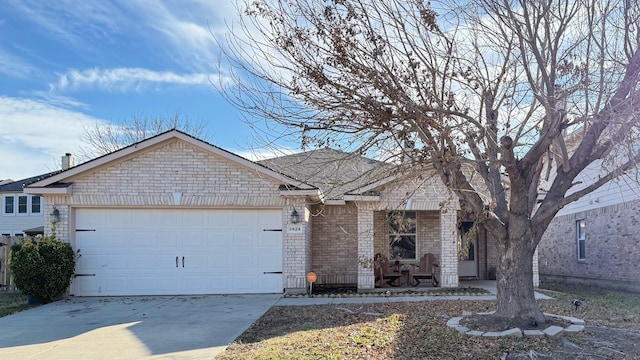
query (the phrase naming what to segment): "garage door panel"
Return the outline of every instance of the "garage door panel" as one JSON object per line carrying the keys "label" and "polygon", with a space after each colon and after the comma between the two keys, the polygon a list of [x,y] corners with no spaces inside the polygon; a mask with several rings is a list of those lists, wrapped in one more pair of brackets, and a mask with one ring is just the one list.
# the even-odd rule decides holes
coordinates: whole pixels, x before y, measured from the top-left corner
{"label": "garage door panel", "polygon": [[209,261],[208,262],[208,268],[212,271],[218,273],[224,272],[228,272],[232,262],[235,261],[229,256],[220,252],[219,254],[211,255],[208,256]]}
{"label": "garage door panel", "polygon": [[261,293],[270,291],[268,289],[280,288],[281,292],[283,287],[282,280],[282,274],[262,274],[259,278],[257,285],[257,293]]}
{"label": "garage door panel", "polygon": [[185,211],[183,214],[182,223],[183,227],[188,229],[193,228],[191,229],[196,229],[204,227],[207,222],[207,214],[204,212],[195,210],[193,211]]}
{"label": "garage door panel", "polygon": [[213,274],[208,277],[207,282],[207,291],[210,293],[217,294],[226,293],[230,293],[232,279],[225,275],[217,274]]}
{"label": "garage door panel", "polygon": [[133,215],[131,210],[125,210],[123,211],[111,211],[105,212],[104,225],[111,225],[113,224],[118,226],[123,229],[128,229],[133,228],[134,223],[132,223],[131,219]]}
{"label": "garage door panel", "polygon": [[156,255],[132,255],[127,257],[128,262],[127,265],[127,269],[130,269],[134,271],[138,269],[148,269],[150,264],[156,263]]}
{"label": "garage door panel", "polygon": [[209,247],[209,243],[207,240],[208,236],[207,236],[206,232],[202,231],[203,232],[187,232],[182,235],[182,244],[181,248],[185,250],[192,248],[197,250],[195,251],[199,251],[202,249],[206,249]]}
{"label": "garage door panel", "polygon": [[100,263],[101,263],[100,259],[101,255],[97,254],[95,255],[83,253],[77,260],[76,266],[78,269],[91,270],[95,270],[100,268]]}
{"label": "garage door panel", "polygon": [[257,280],[258,274],[252,275],[236,275],[232,277],[232,286],[235,291],[239,293],[247,293],[256,292],[257,284]]}
{"label": "garage door panel", "polygon": [[121,254],[116,254],[112,255],[104,255],[99,258],[101,262],[98,266],[106,271],[126,271],[128,268],[130,263],[128,260],[129,256]]}
{"label": "garage door panel", "polygon": [[[76,228],[96,230],[76,232],[76,248],[80,249],[82,256],[77,263],[77,273],[95,273],[96,277],[80,277],[75,279],[73,289],[77,295],[153,295],[282,292],[282,274],[276,274],[264,279],[264,271],[282,272],[282,232],[264,232],[263,229],[280,229],[282,225],[281,210],[247,210],[111,209],[76,209]],[[183,268],[182,261],[183,256],[185,261]]]}
{"label": "garage door panel", "polygon": [[79,292],[86,295],[95,296],[100,295],[100,279],[95,276],[82,276],[74,278],[74,284],[77,288]]}
{"label": "garage door panel", "polygon": [[256,246],[254,234],[246,232],[236,232],[238,233],[233,233],[232,237],[234,242],[230,245],[234,251],[245,251],[252,248]]}
{"label": "garage door panel", "polygon": [[125,246],[133,248],[142,248],[147,250],[151,250],[155,251],[157,242],[156,239],[156,232],[152,231],[136,231],[121,235],[123,240],[126,245],[121,245],[120,241],[118,244],[120,246]]}

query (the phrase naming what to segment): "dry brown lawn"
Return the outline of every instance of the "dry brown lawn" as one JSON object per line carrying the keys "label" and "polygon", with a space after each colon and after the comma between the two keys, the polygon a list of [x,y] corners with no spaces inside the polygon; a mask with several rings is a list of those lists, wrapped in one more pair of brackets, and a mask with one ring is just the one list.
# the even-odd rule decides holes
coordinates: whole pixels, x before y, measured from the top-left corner
{"label": "dry brown lawn", "polygon": [[[507,338],[491,339],[468,336],[446,327],[448,318],[461,315],[463,311],[482,312],[494,310],[494,301],[443,301],[417,302],[274,307],[234,342],[217,359],[640,359],[640,300],[637,294],[604,290],[554,286],[545,292],[555,300],[541,300],[540,304],[544,311],[561,315],[573,315],[586,320],[587,328],[584,332],[559,339],[541,338]],[[574,313],[571,304],[573,298],[581,299],[583,305]]]}

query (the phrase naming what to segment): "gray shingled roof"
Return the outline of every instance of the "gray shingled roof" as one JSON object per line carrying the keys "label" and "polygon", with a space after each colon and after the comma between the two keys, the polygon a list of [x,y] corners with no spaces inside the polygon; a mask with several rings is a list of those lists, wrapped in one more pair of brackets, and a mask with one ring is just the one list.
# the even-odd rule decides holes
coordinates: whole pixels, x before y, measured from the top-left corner
{"label": "gray shingled roof", "polygon": [[387,171],[389,167],[387,164],[355,154],[327,148],[258,161],[259,164],[288,176],[319,188],[328,199],[339,199],[345,194],[379,180],[389,175]]}
{"label": "gray shingled roof", "polygon": [[9,192],[22,192],[24,187],[33,183],[34,183],[61,172],[61,170],[60,170],[32,177],[11,182],[0,185],[0,193]]}

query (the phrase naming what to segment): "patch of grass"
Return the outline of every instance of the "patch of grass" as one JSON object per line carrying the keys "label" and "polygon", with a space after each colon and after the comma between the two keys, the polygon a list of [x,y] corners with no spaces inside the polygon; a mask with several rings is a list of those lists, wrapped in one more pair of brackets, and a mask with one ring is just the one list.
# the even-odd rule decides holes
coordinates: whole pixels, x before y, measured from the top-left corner
{"label": "patch of grass", "polygon": [[20,293],[17,293],[0,291],[0,317],[9,315],[34,307],[28,304],[28,297]]}
{"label": "patch of grass", "polygon": [[[567,315],[585,319],[588,325],[593,325],[640,330],[640,296],[636,293],[610,290],[591,286],[582,286],[547,283],[541,285],[541,291],[555,299],[551,301],[539,301],[544,311],[562,315]],[[579,299],[581,303],[577,310],[572,305],[572,299]]]}

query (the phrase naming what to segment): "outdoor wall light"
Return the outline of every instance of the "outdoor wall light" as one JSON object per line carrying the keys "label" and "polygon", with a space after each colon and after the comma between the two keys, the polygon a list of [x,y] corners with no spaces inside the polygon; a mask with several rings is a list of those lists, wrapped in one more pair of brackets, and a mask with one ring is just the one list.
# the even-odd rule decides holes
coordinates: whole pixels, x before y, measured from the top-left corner
{"label": "outdoor wall light", "polygon": [[292,212],[290,217],[291,223],[299,223],[300,219],[300,217],[298,213],[295,209]]}
{"label": "outdoor wall light", "polygon": [[56,206],[54,204],[53,210],[50,214],[51,218],[52,217],[51,221],[54,223],[55,223],[59,222],[60,218],[60,212]]}

